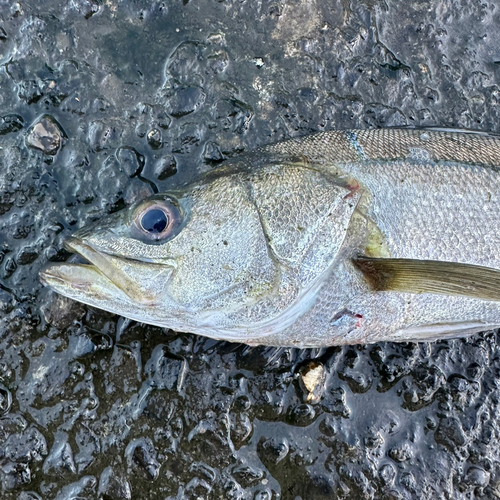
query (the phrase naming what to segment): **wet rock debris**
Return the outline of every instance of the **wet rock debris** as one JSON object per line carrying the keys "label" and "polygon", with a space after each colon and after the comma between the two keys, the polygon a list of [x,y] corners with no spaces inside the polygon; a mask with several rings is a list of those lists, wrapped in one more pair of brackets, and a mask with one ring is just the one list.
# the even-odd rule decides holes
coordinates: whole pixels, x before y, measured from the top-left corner
{"label": "wet rock debris", "polygon": [[460,127],[500,133],[500,11],[496,2],[430,2],[362,1],[168,1],[0,0],[0,497],[5,500],[128,499],[368,499],[492,499],[500,497],[499,332],[487,332],[465,339],[424,344],[385,344],[309,350],[257,348],[214,341],[136,323],[60,298],[40,286],[37,273],[46,263],[71,259],[62,242],[80,227],[156,192],[177,187],[240,152],[283,139],[329,129],[404,126]]}

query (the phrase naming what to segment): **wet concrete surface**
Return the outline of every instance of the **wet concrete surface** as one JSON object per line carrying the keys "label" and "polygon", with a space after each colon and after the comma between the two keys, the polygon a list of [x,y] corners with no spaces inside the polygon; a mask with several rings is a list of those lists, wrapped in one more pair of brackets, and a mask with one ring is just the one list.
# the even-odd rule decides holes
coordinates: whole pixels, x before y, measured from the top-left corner
{"label": "wet concrete surface", "polygon": [[81,226],[153,193],[178,185],[239,152],[282,139],[335,128],[361,128],[405,125],[459,127],[500,133],[500,9],[494,1],[444,0],[379,1],[375,0],[201,1],[0,0],[0,486],[2,499],[260,499],[492,499],[500,497],[499,404],[500,400],[498,332],[489,332],[466,339],[425,344],[387,344],[314,350],[250,348],[139,324],[69,301],[42,288],[36,274],[46,263],[71,259],[61,242]]}

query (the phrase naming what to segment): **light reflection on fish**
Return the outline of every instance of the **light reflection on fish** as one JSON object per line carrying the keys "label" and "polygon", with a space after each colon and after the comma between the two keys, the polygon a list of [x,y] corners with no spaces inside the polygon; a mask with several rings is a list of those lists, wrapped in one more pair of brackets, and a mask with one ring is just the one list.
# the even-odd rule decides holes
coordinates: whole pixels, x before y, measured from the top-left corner
{"label": "light reflection on fish", "polygon": [[77,232],[65,245],[88,260],[90,264],[54,264],[41,273],[41,280],[63,295],[134,320],[229,341],[268,345],[307,347],[386,341],[418,341],[460,336],[500,327],[500,138],[486,134],[443,130],[382,129],[325,132],[264,147],[219,167],[180,190],[157,195]]}

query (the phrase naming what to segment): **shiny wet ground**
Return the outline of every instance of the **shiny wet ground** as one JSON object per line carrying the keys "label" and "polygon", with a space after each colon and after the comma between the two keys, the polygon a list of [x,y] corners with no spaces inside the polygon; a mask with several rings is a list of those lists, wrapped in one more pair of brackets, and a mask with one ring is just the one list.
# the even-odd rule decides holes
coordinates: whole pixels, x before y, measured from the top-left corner
{"label": "shiny wet ground", "polygon": [[[499,11],[495,4],[468,2],[412,2],[324,1],[255,2],[243,1],[124,2],[87,0],[27,2],[0,1],[0,469],[1,497],[7,499],[241,498],[246,499],[442,499],[497,498],[500,494],[498,388],[500,357],[496,332],[438,344],[392,344],[312,350],[249,348],[140,325],[63,299],[40,287],[36,273],[46,262],[70,259],[61,242],[84,224],[159,190],[178,185],[238,152],[288,137],[335,128],[408,125],[460,127],[499,132]],[[321,364],[325,378],[311,398],[303,380],[312,359]]]}

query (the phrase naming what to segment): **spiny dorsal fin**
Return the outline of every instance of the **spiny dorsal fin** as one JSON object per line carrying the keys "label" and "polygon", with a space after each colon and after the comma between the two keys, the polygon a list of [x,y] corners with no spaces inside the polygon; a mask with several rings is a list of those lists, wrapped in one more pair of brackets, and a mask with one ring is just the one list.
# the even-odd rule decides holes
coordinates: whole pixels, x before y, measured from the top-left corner
{"label": "spiny dorsal fin", "polygon": [[372,289],[376,291],[393,291],[413,293],[431,293],[463,296],[485,300],[500,301],[500,270],[476,265],[440,261],[382,258],[372,258],[363,256],[353,259],[353,263],[363,274]]}

